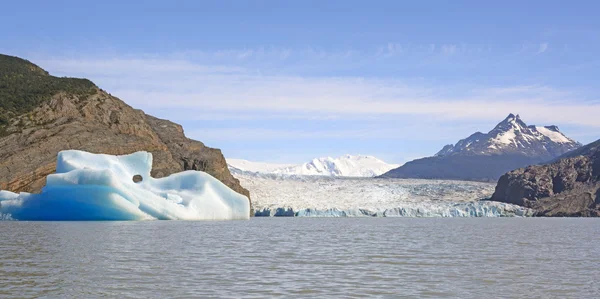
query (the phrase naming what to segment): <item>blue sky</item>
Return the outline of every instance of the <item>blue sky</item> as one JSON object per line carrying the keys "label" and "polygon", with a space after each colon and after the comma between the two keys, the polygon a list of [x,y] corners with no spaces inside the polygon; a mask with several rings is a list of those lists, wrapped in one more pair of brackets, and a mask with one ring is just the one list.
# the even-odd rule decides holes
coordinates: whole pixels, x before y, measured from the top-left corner
{"label": "blue sky", "polygon": [[102,88],[133,106],[154,115],[183,124],[188,136],[222,149],[225,156],[260,161],[297,163],[319,156],[338,156],[344,154],[369,154],[397,163],[433,154],[443,146],[478,131],[486,132],[509,113],[519,113],[528,124],[546,125],[556,124],[569,136],[585,144],[600,138],[600,102],[598,82],[600,75],[600,26],[598,1],[184,1],[10,1],[0,12],[0,52],[29,59],[56,75],[90,78]]}

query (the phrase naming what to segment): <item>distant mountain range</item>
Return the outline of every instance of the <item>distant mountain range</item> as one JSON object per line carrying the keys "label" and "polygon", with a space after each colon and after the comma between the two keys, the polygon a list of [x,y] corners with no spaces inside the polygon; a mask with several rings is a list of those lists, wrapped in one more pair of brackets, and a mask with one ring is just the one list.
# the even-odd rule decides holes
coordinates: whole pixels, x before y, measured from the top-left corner
{"label": "distant mountain range", "polygon": [[279,164],[255,162],[239,159],[227,159],[229,169],[233,172],[246,172],[267,173],[287,175],[312,175],[342,177],[372,177],[380,175],[400,165],[394,164],[389,164],[372,156],[356,155],[346,155],[336,158],[326,157],[316,158],[306,163],[296,165],[294,164]]}
{"label": "distant mountain range", "polygon": [[583,145],[562,134],[557,126],[528,126],[518,115],[510,114],[492,130],[487,133],[477,132],[453,145],[446,145],[434,156],[416,160],[407,163],[382,175],[382,177],[401,178],[448,179],[494,181],[503,174],[511,170],[533,164],[545,162],[556,158],[565,153],[578,148]]}

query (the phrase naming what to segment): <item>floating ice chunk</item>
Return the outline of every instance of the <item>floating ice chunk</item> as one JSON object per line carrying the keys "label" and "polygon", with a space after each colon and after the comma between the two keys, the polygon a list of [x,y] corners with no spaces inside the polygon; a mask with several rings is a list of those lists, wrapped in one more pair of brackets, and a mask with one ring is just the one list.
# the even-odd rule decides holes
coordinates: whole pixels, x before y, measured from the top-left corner
{"label": "floating ice chunk", "polygon": [[[115,156],[100,154],[93,154],[81,151],[70,150],[59,152],[57,160],[57,173],[48,176],[46,185],[40,194],[21,193],[17,194],[6,191],[0,191],[0,219],[31,220],[139,220],[162,219],[197,220],[215,220],[248,219],[250,210],[249,201],[245,196],[239,194],[208,174],[198,171],[184,171],[164,178],[156,179],[151,177],[152,155],[147,152],[137,152],[129,155]],[[142,181],[135,183],[133,177],[141,175]]]}

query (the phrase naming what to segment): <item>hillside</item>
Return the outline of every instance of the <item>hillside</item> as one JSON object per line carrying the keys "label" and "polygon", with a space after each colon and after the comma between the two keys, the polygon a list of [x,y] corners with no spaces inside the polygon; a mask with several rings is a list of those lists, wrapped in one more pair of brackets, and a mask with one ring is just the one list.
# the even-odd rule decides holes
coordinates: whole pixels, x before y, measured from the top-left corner
{"label": "hillside", "polygon": [[77,149],[95,153],[118,154],[126,154],[142,150],[151,152],[154,156],[152,176],[161,177],[185,170],[199,170],[207,172],[239,193],[249,197],[249,194],[229,172],[225,159],[220,150],[208,147],[204,143],[186,138],[180,125],[145,114],[143,111],[134,109],[119,99],[98,88],[91,81],[84,79],[62,78],[53,77],[42,69],[28,61],[15,57],[0,55],[0,105],[4,119],[0,127],[3,133],[0,137],[0,190],[38,192],[45,183],[45,177],[55,170],[57,152],[67,149]]}
{"label": "hillside", "polygon": [[15,57],[4,55],[0,55],[0,130],[8,124],[11,118],[27,113],[31,111],[43,102],[47,101],[53,96],[61,92],[67,93],[74,96],[83,97],[90,96],[96,93],[97,87],[90,81],[86,79],[66,78],[60,78],[51,76],[44,70],[28,61]]}

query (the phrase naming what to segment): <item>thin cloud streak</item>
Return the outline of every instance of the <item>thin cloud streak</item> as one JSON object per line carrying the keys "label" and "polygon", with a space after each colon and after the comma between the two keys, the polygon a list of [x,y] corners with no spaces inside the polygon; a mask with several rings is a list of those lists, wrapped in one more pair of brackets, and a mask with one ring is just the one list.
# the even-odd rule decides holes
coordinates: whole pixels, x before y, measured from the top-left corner
{"label": "thin cloud streak", "polygon": [[366,140],[385,139],[394,136],[394,138],[416,141],[435,141],[439,139],[435,136],[421,133],[424,131],[429,131],[436,130],[442,134],[448,134],[458,130],[465,131],[472,130],[472,125],[461,125],[438,127],[431,123],[429,124],[419,124],[405,125],[401,127],[396,127],[382,128],[371,125],[356,129],[301,129],[243,127],[223,128],[206,128],[202,129],[186,130],[186,135],[203,140],[272,140],[279,139],[283,140],[326,139],[341,139]]}
{"label": "thin cloud streak", "polygon": [[547,51],[549,46],[549,44],[547,43],[541,43],[539,46],[539,48],[536,54],[536,55],[541,54]]}
{"label": "thin cloud streak", "polygon": [[439,86],[421,81],[352,77],[314,77],[282,75],[266,75],[240,67],[225,65],[205,65],[181,59],[142,58],[138,59],[115,58],[111,59],[43,59],[41,65],[62,74],[81,74],[88,75],[105,89],[134,106],[146,109],[188,109],[214,113],[224,119],[237,117],[241,111],[261,114],[294,114],[299,116],[352,118],[371,117],[375,115],[388,115],[401,117],[405,115],[423,115],[449,120],[478,120],[502,118],[510,112],[523,114],[526,119],[540,123],[563,123],[585,126],[600,127],[600,120],[595,116],[600,114],[600,104],[596,102],[582,102],[576,92],[539,85],[505,86],[497,87],[476,86],[457,88],[450,86]]}

